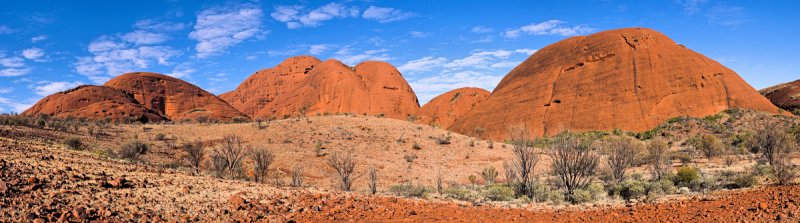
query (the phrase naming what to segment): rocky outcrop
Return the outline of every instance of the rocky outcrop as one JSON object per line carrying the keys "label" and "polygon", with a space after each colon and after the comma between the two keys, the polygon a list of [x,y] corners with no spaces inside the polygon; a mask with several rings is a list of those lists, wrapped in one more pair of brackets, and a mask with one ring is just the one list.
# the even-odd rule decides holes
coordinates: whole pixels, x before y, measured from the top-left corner
{"label": "rocky outcrop", "polygon": [[70,117],[85,117],[101,119],[108,118],[114,120],[135,120],[147,122],[165,120],[165,117],[142,106],[132,95],[110,87],[100,86],[80,86],[70,90],[53,94],[46,97],[21,114],[31,116],[46,115],[63,118]]}
{"label": "rocky outcrop", "polygon": [[527,127],[533,136],[553,135],[566,130],[580,131],[621,129],[635,131],[644,131],[652,128],[672,117],[681,116],[701,117],[732,108],[752,109],[776,113],[780,111],[731,70],[717,62],[674,42],[668,37],[653,30],[642,28],[629,28],[601,32],[587,36],[572,37],[543,48],[507,74],[487,99],[476,108],[457,120],[449,129],[469,135],[477,128],[483,128],[489,136],[498,140],[506,139],[508,128],[515,125]]}
{"label": "rocky outcrop", "polygon": [[791,82],[778,85],[760,90],[760,93],[766,97],[774,104],[784,110],[791,112],[796,115],[800,115],[800,80]]}
{"label": "rocky outcrop", "polygon": [[241,111],[254,118],[280,118],[301,115],[348,113],[376,115],[381,114],[388,117],[402,119],[416,112],[419,107],[417,99],[413,91],[397,69],[388,63],[375,61],[366,61],[351,68],[336,60],[321,61],[311,56],[299,56],[286,59],[275,67],[256,72],[239,85],[236,90],[220,95],[220,97]]}
{"label": "rocky outcrop", "polygon": [[209,119],[223,121],[229,121],[235,117],[240,117],[246,120],[246,115],[229,105],[224,101],[216,96],[194,85],[179,79],[164,75],[155,73],[143,72],[135,72],[121,75],[108,81],[103,85],[132,94],[143,106],[155,112],[172,120],[178,121],[186,119],[195,119],[200,117],[204,117]]}
{"label": "rocky outcrop", "polygon": [[477,106],[489,96],[490,92],[480,88],[466,87],[453,90],[435,97],[430,101],[421,107],[417,115],[420,123],[436,125],[440,126],[442,128],[447,128],[456,120]]}

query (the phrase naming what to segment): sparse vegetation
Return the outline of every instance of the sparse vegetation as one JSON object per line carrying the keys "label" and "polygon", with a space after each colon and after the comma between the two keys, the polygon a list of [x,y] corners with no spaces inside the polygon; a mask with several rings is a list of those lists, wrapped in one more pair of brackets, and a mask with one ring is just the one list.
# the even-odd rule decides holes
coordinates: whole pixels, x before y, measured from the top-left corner
{"label": "sparse vegetation", "polygon": [[187,159],[189,160],[190,166],[194,168],[195,172],[199,172],[200,166],[206,153],[204,145],[202,141],[197,140],[192,142],[185,143],[180,147],[186,154]]}
{"label": "sparse vegetation", "polygon": [[646,160],[650,165],[653,175],[656,180],[661,180],[668,172],[671,165],[671,160],[667,154],[669,146],[665,141],[659,139],[655,139],[650,141],[647,145],[647,150],[648,154]]}
{"label": "sparse vegetation", "polygon": [[751,139],[752,140],[749,144],[750,150],[760,152],[763,158],[769,163],[772,174],[780,185],[788,184],[794,181],[797,177],[798,166],[791,161],[792,156],[795,152],[797,145],[794,138],[783,130],[779,128],[766,128],[757,132]]}
{"label": "sparse vegetation", "polygon": [[268,149],[261,147],[249,147],[246,153],[247,157],[249,157],[252,162],[252,169],[254,177],[254,181],[258,182],[262,182],[265,180],[265,176],[267,176],[269,167],[271,166],[275,157],[273,153]]}
{"label": "sparse vegetation", "polygon": [[540,160],[540,154],[534,146],[527,127],[519,127],[515,129],[511,129],[511,137],[512,151],[514,155],[514,159],[506,171],[506,178],[519,185],[517,191],[519,195],[523,195],[529,197],[534,197],[534,192],[533,188],[534,180],[534,171],[536,166]]}
{"label": "sparse vegetation", "polygon": [[439,145],[447,145],[451,144],[451,140],[452,138],[449,132],[445,135],[440,136],[442,137],[437,137],[436,140]]}
{"label": "sparse vegetation", "polygon": [[389,192],[397,196],[423,198],[427,194],[428,190],[428,189],[421,185],[414,185],[410,183],[403,183],[405,184],[394,185],[389,188]]}
{"label": "sparse vegetation", "polygon": [[574,195],[576,190],[585,188],[591,181],[595,173],[599,161],[599,157],[595,151],[591,148],[588,143],[573,134],[567,132],[559,135],[554,138],[552,143],[549,148],[548,154],[552,161],[551,168],[565,192],[569,201],[576,202]]}
{"label": "sparse vegetation", "polygon": [[699,150],[710,160],[720,155],[724,152],[725,146],[720,139],[715,136],[711,134],[707,134],[702,136],[700,140],[696,142],[695,148]]}
{"label": "sparse vegetation", "polygon": [[634,163],[635,159],[639,157],[640,151],[642,150],[640,143],[629,137],[619,136],[621,137],[611,137],[605,145],[604,151],[608,165],[611,170],[611,175],[617,183],[621,183],[623,180],[625,175],[626,169],[630,168]]}
{"label": "sparse vegetation", "polygon": [[[220,168],[230,177],[239,177],[242,170],[241,163],[245,156],[244,142],[239,136],[233,135],[227,135],[222,138],[222,143],[214,152],[213,157],[213,161],[218,170]],[[221,164],[222,166],[216,166]]]}
{"label": "sparse vegetation", "polygon": [[292,180],[290,186],[295,187],[302,187],[303,185],[303,174],[304,170],[303,166],[299,165],[295,165],[292,169],[291,174],[291,178]]}
{"label": "sparse vegetation", "polygon": [[334,170],[337,181],[341,190],[346,191],[350,191],[353,180],[353,175],[355,168],[356,160],[352,152],[338,152],[331,155],[327,160],[327,165]]}
{"label": "sparse vegetation", "polygon": [[131,160],[139,160],[139,157],[144,154],[149,150],[149,146],[141,141],[136,140],[123,144],[119,150],[116,154],[121,158]]}
{"label": "sparse vegetation", "polygon": [[378,179],[378,172],[376,167],[374,166],[370,166],[369,170],[368,168],[369,186],[369,192],[373,195],[377,193],[378,189],[378,183],[377,185]]}
{"label": "sparse vegetation", "polygon": [[66,137],[63,141],[64,144],[70,149],[77,150],[82,149],[83,145],[81,139],[78,137],[72,136],[70,137]]}
{"label": "sparse vegetation", "polygon": [[485,184],[487,185],[491,185],[495,183],[498,175],[498,173],[494,167],[489,166],[489,167],[484,168],[481,172],[481,176],[483,179]]}

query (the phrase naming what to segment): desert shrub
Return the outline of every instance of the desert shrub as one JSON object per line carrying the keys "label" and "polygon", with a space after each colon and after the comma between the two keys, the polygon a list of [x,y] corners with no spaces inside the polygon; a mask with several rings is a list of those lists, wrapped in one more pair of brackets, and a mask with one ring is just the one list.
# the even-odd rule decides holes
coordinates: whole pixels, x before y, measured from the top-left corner
{"label": "desert shrub", "polygon": [[421,145],[417,144],[419,143],[415,143],[412,145],[412,149],[416,150],[420,150],[422,149]]}
{"label": "desert shrub", "polygon": [[534,196],[530,198],[540,202],[544,202],[549,201],[555,204],[559,204],[565,201],[565,197],[563,191],[556,189],[544,184],[538,183],[534,183],[532,186]]}
{"label": "desert shrub", "polygon": [[588,142],[570,133],[564,133],[555,137],[553,142],[549,147],[548,154],[552,160],[551,169],[562,185],[568,199],[574,203],[573,197],[575,189],[585,188],[591,181],[594,176],[599,161],[599,157],[593,149],[591,149]]}
{"label": "desert shrub", "polygon": [[791,162],[792,156],[795,152],[797,144],[794,137],[781,128],[765,128],[756,132],[748,144],[751,151],[756,151],[760,152],[770,165],[771,173],[776,178],[778,185],[784,185],[793,182],[798,175],[798,166]]}
{"label": "desert shrub", "polygon": [[225,164],[224,169],[229,177],[240,177],[242,170],[242,160],[244,159],[245,155],[244,141],[238,136],[234,135],[227,135],[223,136],[222,143],[214,152],[215,157],[223,159]]}
{"label": "desert shrub", "polygon": [[647,150],[647,155],[646,160],[650,165],[653,175],[655,179],[662,179],[664,175],[668,172],[671,165],[671,160],[668,156],[669,145],[664,141],[659,139],[655,139],[650,141],[646,146]]}
{"label": "desert shrub", "polygon": [[447,145],[451,144],[451,140],[452,138],[449,132],[445,135],[443,135],[441,136],[436,138],[437,143],[440,145]]}
{"label": "desert shrub", "polygon": [[326,164],[334,170],[334,174],[341,190],[346,191],[350,191],[353,180],[354,180],[352,175],[355,170],[356,160],[352,152],[343,153],[341,152],[337,152],[328,157]]}
{"label": "desert shrub", "polygon": [[692,156],[689,153],[685,152],[677,152],[672,154],[670,159],[676,159],[680,161],[681,163],[681,165],[685,166],[690,164],[695,161],[694,160]]}
{"label": "desert shrub", "polygon": [[710,160],[724,153],[725,146],[721,140],[714,135],[710,134],[707,134],[702,136],[699,140],[695,141],[696,145],[693,146],[700,151]]}
{"label": "desert shrub", "polygon": [[[378,183],[377,185],[378,179],[378,173],[377,168],[373,165],[368,169],[369,185],[368,184],[370,192],[373,195],[377,193],[377,191]],[[441,194],[441,190],[439,190],[440,192]]]}
{"label": "desert shrub", "polygon": [[475,199],[476,195],[471,190],[464,188],[456,187],[452,187],[454,188],[448,188],[443,190],[443,194],[448,198],[464,201],[471,201]]}
{"label": "desert shrub", "polygon": [[425,196],[428,191],[428,189],[421,185],[414,185],[410,183],[403,183],[405,184],[401,184],[390,186],[389,191],[393,194],[397,196],[408,197],[414,197],[421,198],[425,197]]}
{"label": "desert shrub", "polygon": [[231,121],[234,123],[243,123],[248,121],[249,120],[245,117],[240,116],[236,116],[231,119]]}
{"label": "desert shrub", "polygon": [[79,137],[69,136],[71,137],[66,137],[63,141],[64,144],[70,149],[77,150],[82,149],[82,142],[80,138]]}
{"label": "desert shrub", "polygon": [[628,200],[635,199],[639,199],[647,194],[647,189],[648,185],[646,182],[635,180],[626,180],[621,183],[613,186],[612,187],[610,193],[611,195],[618,196],[623,199]]}
{"label": "desert shrub", "polygon": [[489,166],[489,167],[484,168],[481,173],[481,177],[483,178],[484,182],[486,185],[490,185],[494,184],[498,175],[498,173],[494,167]]}
{"label": "desert shrub", "polygon": [[316,156],[320,157],[326,155],[325,150],[326,149],[323,145],[323,142],[321,141],[319,141],[315,144],[314,151],[316,155]]}
{"label": "desert shrub", "polygon": [[252,169],[254,177],[254,181],[259,182],[263,182],[268,173],[269,166],[272,164],[275,157],[273,153],[269,149],[261,147],[251,147],[247,149],[246,156],[253,162]]}
{"label": "desert shrub", "polygon": [[528,197],[533,197],[533,185],[535,180],[534,175],[534,171],[536,166],[540,160],[541,155],[534,146],[534,141],[531,137],[528,127],[517,127],[510,130],[512,150],[514,158],[510,164],[506,166],[506,178],[513,181],[518,186],[517,193]]}
{"label": "desert shrub", "polygon": [[438,171],[436,181],[436,188],[437,192],[441,195],[443,192],[443,176],[441,171],[442,170]]}
{"label": "desert shrub", "polygon": [[482,191],[482,195],[487,199],[493,201],[507,201],[513,199],[515,192],[513,188],[505,185],[501,185],[492,185],[485,187]]}
{"label": "desert shrub", "polygon": [[198,172],[203,159],[205,155],[205,148],[203,142],[198,140],[193,142],[184,143],[180,148],[186,153],[186,156],[189,161],[191,166]]}
{"label": "desert shrub", "polygon": [[750,173],[738,173],[733,177],[732,182],[733,188],[748,188],[756,186],[759,184],[758,178],[754,175]]}
{"label": "desert shrub", "polygon": [[303,173],[304,171],[303,166],[299,165],[295,165],[292,170],[291,173],[291,181],[292,179],[290,186],[295,187],[302,187],[303,183]]}
{"label": "desert shrub", "polygon": [[654,181],[649,184],[648,190],[648,194],[654,194],[658,195],[665,194],[673,194],[675,193],[677,189],[672,181],[668,179],[662,179],[660,180]]}
{"label": "desert shrub", "polygon": [[681,167],[677,169],[676,175],[672,179],[675,185],[682,187],[688,187],[692,188],[692,187],[696,188],[698,184],[702,182],[700,170],[696,167],[684,166],[686,167]]}
{"label": "desert shrub", "polygon": [[408,169],[411,169],[413,162],[417,159],[417,155],[414,153],[408,153],[410,154],[405,154],[403,158],[408,164]]}
{"label": "desert shrub", "polygon": [[166,135],[163,133],[157,133],[155,137],[155,140],[162,141],[166,139]]}
{"label": "desert shrub", "polygon": [[604,144],[604,151],[608,165],[611,170],[611,175],[616,182],[621,182],[624,178],[626,169],[631,167],[634,163],[635,160],[639,155],[642,149],[641,144],[633,139],[626,137],[612,137]]}
{"label": "desert shrub", "polygon": [[473,130],[475,134],[475,135],[477,138],[482,140],[483,138],[484,132],[485,134],[485,129],[478,127],[477,127]]}
{"label": "desert shrub", "polygon": [[148,145],[138,140],[134,140],[129,142],[122,145],[119,150],[116,154],[121,158],[132,160],[138,160],[140,156],[146,153],[149,149]]}
{"label": "desert shrub", "polygon": [[595,201],[599,199],[606,192],[604,186],[598,183],[593,183],[584,188],[576,189],[574,194],[571,199],[576,203],[583,203]]}
{"label": "desert shrub", "polygon": [[766,176],[770,175],[772,171],[770,167],[770,166],[763,164],[756,163],[751,169],[751,174],[755,176]]}

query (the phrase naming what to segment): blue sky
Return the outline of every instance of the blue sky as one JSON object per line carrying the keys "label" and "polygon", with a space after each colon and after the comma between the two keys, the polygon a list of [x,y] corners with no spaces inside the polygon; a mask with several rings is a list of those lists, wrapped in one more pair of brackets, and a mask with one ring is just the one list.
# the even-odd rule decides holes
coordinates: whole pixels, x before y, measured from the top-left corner
{"label": "blue sky", "polygon": [[473,86],[491,90],[506,73],[538,49],[567,37],[623,27],[648,27],[663,32],[674,40],[730,67],[757,89],[800,78],[800,43],[796,40],[800,34],[800,4],[795,1],[726,1],[704,0],[630,1],[599,0],[593,1],[333,1],[40,1],[6,1],[0,12],[0,113],[20,112],[47,95],[82,84],[100,84],[117,75],[132,71],[151,71],[179,77],[216,94],[233,90],[239,83],[257,70],[272,67],[290,56],[308,54],[323,59],[334,58],[352,66],[364,60],[385,60],[398,67],[416,92],[422,104],[439,94],[458,87]]}

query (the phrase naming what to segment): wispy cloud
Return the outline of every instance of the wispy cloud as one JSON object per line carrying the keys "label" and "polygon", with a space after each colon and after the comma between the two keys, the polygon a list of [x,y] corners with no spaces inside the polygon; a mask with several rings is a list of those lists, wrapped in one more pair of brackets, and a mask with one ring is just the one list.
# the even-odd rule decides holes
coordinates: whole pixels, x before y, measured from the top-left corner
{"label": "wispy cloud", "polygon": [[415,13],[407,12],[395,8],[383,7],[371,6],[364,11],[362,16],[364,19],[373,20],[377,21],[381,23],[386,23],[404,20],[415,16]]}
{"label": "wispy cloud", "polygon": [[412,31],[408,33],[415,38],[421,38],[426,37],[430,35],[430,33],[418,31]]}
{"label": "wispy cloud", "polygon": [[31,107],[34,103],[30,101],[26,102],[19,102],[16,100],[11,99],[3,97],[0,97],[0,108],[11,108],[9,109],[3,109],[2,112],[11,112],[20,113],[27,109]]}
{"label": "wispy cloud", "polygon": [[0,25],[0,35],[13,33],[14,31],[13,29],[9,28],[10,27],[4,25]]}
{"label": "wispy cloud", "polygon": [[197,14],[197,20],[193,30],[188,37],[198,42],[195,47],[198,58],[206,58],[215,55],[225,53],[227,49],[244,41],[262,35],[269,33],[261,27],[262,23],[263,11],[255,5],[247,4],[233,5],[214,7],[204,10]]}
{"label": "wispy cloud", "polygon": [[286,23],[288,29],[296,29],[304,27],[318,27],[325,21],[340,18],[357,17],[360,11],[356,6],[349,7],[341,3],[330,3],[311,10],[305,10],[305,6],[295,5],[291,5],[275,6],[274,11],[269,15],[275,20]]}
{"label": "wispy cloud", "polygon": [[32,43],[35,43],[46,40],[48,37],[45,35],[37,35],[39,36],[32,37],[31,40]]}
{"label": "wispy cloud", "polygon": [[122,39],[128,42],[138,45],[142,45],[157,44],[165,42],[170,38],[165,34],[157,33],[141,30],[137,30],[132,32],[122,35]]}
{"label": "wispy cloud", "polygon": [[397,68],[404,73],[413,73],[430,71],[436,68],[443,66],[449,59],[442,57],[427,56],[422,58],[414,60],[409,61]]}
{"label": "wispy cloud", "polygon": [[31,73],[32,69],[28,67],[25,67],[25,60],[22,58],[17,56],[7,57],[0,53],[0,77],[13,77],[25,75]]}
{"label": "wispy cloud", "polygon": [[369,50],[361,52],[357,52],[352,48],[348,45],[341,47],[334,55],[334,58],[338,60],[347,65],[352,66],[358,63],[368,60],[387,61],[392,59],[388,54],[386,49]]}
{"label": "wispy cloud", "polygon": [[14,88],[10,87],[2,87],[4,88],[0,88],[0,94],[6,94],[12,92],[13,92]]}
{"label": "wispy cloud", "polygon": [[705,2],[706,4],[707,0],[677,0],[676,2],[682,6],[684,11],[688,14],[694,14],[701,11],[701,7]]}
{"label": "wispy cloud", "polygon": [[580,25],[569,27],[561,26],[566,22],[558,20],[549,20],[544,22],[536,23],[532,23],[515,29],[511,29],[503,32],[503,36],[509,38],[517,38],[523,34],[532,35],[553,35],[568,36],[581,35],[589,33],[594,31],[594,28],[587,27]]}
{"label": "wispy cloud", "polygon": [[489,27],[483,26],[475,26],[477,27],[473,27],[471,30],[472,33],[488,33],[493,31],[493,29]]}
{"label": "wispy cloud", "polygon": [[47,96],[59,92],[66,90],[71,89],[84,84],[84,83],[77,81],[73,82],[44,82],[40,85],[33,87],[35,93],[41,96]]}
{"label": "wispy cloud", "polygon": [[745,8],[737,6],[731,6],[723,4],[717,4],[709,9],[706,16],[710,23],[713,24],[730,27],[736,27],[743,24],[747,22],[748,20],[745,13]]}
{"label": "wispy cloud", "polygon": [[125,73],[148,68],[154,64],[166,66],[171,65],[170,59],[171,59],[181,54],[181,52],[169,46],[147,45],[140,46],[122,39],[109,36],[102,36],[89,43],[88,50],[93,56],[79,57],[77,62],[74,64],[76,72],[85,75],[91,80],[96,83],[102,83],[112,77]]}
{"label": "wispy cloud", "polygon": [[27,59],[32,60],[38,62],[44,62],[45,53],[43,49],[34,47],[33,48],[29,48],[22,51],[22,55]]}
{"label": "wispy cloud", "polygon": [[491,91],[497,85],[504,75],[505,74],[494,74],[485,72],[471,71],[460,71],[456,72],[449,72],[438,74],[415,80],[411,80],[409,83],[414,90],[422,104],[426,103],[434,97],[439,95],[447,91],[463,87],[477,87],[489,90]]}

